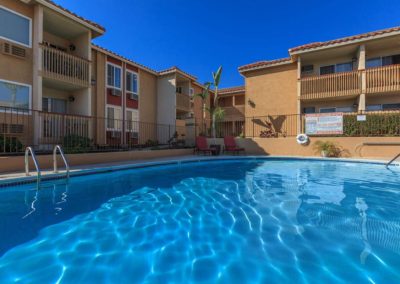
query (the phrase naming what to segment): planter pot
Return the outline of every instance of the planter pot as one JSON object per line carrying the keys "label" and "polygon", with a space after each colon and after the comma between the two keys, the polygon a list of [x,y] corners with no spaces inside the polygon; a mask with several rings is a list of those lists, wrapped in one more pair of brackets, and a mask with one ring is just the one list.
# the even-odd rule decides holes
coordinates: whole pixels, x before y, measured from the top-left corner
{"label": "planter pot", "polygon": [[330,156],[327,155],[329,154],[328,153],[327,151],[321,151],[321,156],[325,158]]}
{"label": "planter pot", "polygon": [[220,155],[221,151],[221,145],[210,145],[210,148],[214,150],[212,153],[212,155],[216,156]]}

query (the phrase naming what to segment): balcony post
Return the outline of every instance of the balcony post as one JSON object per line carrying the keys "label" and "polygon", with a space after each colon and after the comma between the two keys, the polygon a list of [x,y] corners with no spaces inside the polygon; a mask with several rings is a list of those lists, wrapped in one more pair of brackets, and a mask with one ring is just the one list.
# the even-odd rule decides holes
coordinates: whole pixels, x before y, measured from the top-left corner
{"label": "balcony post", "polygon": [[366,50],[365,45],[360,45],[359,49],[358,50],[358,70],[361,77],[361,94],[359,95],[358,104],[358,112],[361,113],[365,112],[366,108],[366,57]]}
{"label": "balcony post", "polygon": [[[31,108],[35,110],[42,110],[42,74],[43,54],[40,45],[43,41],[43,6],[39,5],[35,5],[34,10],[33,33],[34,35],[32,44],[33,50],[33,72],[32,97],[32,104]],[[41,123],[39,115],[35,112],[32,113],[33,121],[33,145],[38,145],[41,134]]]}
{"label": "balcony post", "polygon": [[297,133],[300,134],[301,132],[301,57],[298,57],[297,62],[297,115]]}

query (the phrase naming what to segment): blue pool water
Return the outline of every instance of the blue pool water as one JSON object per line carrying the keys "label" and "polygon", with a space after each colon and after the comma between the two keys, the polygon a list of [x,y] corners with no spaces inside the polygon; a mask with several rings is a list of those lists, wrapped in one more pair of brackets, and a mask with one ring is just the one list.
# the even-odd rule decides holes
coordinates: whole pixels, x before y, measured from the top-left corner
{"label": "blue pool water", "polygon": [[254,160],[200,162],[121,171],[72,178],[68,184],[62,181],[45,182],[38,192],[33,184],[0,189],[0,283],[271,283],[400,283],[400,172],[386,170],[383,165],[345,162],[275,159]]}

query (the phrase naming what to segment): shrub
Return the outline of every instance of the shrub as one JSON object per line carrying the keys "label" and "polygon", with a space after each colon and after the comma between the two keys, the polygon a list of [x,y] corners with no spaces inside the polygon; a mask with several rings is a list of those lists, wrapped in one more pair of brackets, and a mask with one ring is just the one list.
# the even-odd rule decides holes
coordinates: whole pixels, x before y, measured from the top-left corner
{"label": "shrub", "polygon": [[63,147],[65,148],[65,152],[70,153],[80,153],[87,152],[91,147],[92,143],[91,139],[87,137],[76,135],[68,135],[64,137],[63,142]]}
{"label": "shrub", "polygon": [[400,114],[367,114],[367,121],[357,121],[357,116],[353,115],[344,116],[343,121],[343,126],[344,136],[400,136]]}
{"label": "shrub", "polygon": [[330,157],[339,157],[342,151],[342,148],[335,143],[330,141],[316,141],[314,144],[314,148],[318,154],[322,154],[323,156]]}
{"label": "shrub", "polygon": [[23,150],[23,146],[21,142],[15,137],[5,137],[2,135],[0,135],[0,152],[19,152]]}

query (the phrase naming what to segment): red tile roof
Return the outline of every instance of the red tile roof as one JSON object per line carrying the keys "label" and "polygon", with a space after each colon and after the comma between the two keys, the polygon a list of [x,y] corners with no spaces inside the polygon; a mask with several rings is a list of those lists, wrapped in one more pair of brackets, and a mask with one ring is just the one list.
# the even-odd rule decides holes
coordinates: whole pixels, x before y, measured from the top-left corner
{"label": "red tile roof", "polygon": [[158,75],[158,72],[148,67],[131,60],[116,53],[112,51],[98,45],[92,43],[92,47],[96,48],[94,49],[99,49],[99,50],[110,54],[131,64],[147,71],[154,74],[154,75]]}
{"label": "red tile roof", "polygon": [[243,86],[239,86],[235,87],[225,88],[219,90],[219,94],[222,95],[226,94],[239,93],[245,92],[245,87]]}
{"label": "red tile roof", "polygon": [[197,77],[186,72],[185,72],[176,66],[174,66],[169,68],[158,72],[159,75],[163,75],[168,74],[175,72],[178,72],[186,76],[195,81],[197,80]]}
{"label": "red tile roof", "polygon": [[102,26],[96,23],[82,17],[65,8],[51,0],[45,0],[45,1],[58,8],[61,9],[71,15],[82,20],[91,25],[96,27],[97,28],[103,31],[105,31],[105,28]]}
{"label": "red tile roof", "polygon": [[292,59],[290,58],[283,58],[274,60],[266,61],[261,61],[257,62],[242,66],[238,68],[239,72],[243,72],[252,70],[259,69],[272,66],[286,64],[292,63]]}
{"label": "red tile roof", "polygon": [[387,29],[381,30],[366,33],[347,37],[342,38],[323,42],[316,42],[303,45],[289,49],[289,53],[291,53],[316,48],[332,45],[337,44],[349,42],[356,40],[366,39],[380,35],[382,35],[394,32],[400,32],[400,27],[395,27]]}

